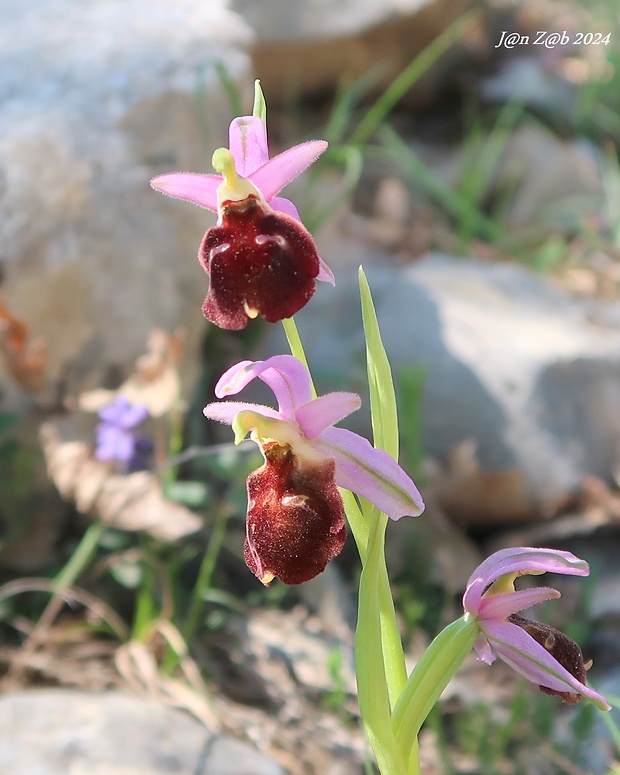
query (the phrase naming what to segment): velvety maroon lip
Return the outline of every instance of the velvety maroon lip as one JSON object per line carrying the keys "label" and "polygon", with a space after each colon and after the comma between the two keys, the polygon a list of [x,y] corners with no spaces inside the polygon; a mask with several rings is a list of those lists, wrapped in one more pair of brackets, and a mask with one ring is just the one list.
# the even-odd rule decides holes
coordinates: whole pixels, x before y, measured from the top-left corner
{"label": "velvety maroon lip", "polygon": [[275,443],[264,448],[265,464],[249,476],[247,482],[248,501],[247,530],[244,553],[246,563],[255,576],[266,586],[275,577],[288,584],[300,584],[313,578],[322,572],[328,563],[342,551],[346,538],[346,532],[343,503],[334,480],[335,464],[333,460],[318,461],[301,461],[290,448]]}
{"label": "velvety maroon lip", "polygon": [[291,317],[307,304],[314,293],[320,262],[312,237],[301,223],[282,213],[266,211],[255,197],[251,196],[242,201],[223,203],[221,224],[210,229],[205,235],[199,251],[199,260],[210,278],[210,287],[203,306],[203,313],[207,319],[223,329],[236,330],[244,328],[250,318],[260,315],[272,323]]}

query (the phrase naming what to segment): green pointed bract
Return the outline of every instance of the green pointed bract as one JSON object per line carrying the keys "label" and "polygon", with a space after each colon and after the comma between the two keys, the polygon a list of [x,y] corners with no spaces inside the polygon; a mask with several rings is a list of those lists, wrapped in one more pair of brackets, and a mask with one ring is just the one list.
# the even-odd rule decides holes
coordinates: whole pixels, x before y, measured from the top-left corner
{"label": "green pointed bract", "polygon": [[267,111],[266,102],[260,84],[260,80],[256,79],[254,83],[254,102],[252,115],[261,118],[266,127],[266,121]]}

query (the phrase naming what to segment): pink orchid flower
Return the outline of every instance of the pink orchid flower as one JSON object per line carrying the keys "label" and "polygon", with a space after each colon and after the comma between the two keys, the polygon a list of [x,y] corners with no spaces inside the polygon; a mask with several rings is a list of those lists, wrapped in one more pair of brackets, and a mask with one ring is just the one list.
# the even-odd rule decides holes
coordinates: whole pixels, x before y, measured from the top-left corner
{"label": "pink orchid flower", "polygon": [[232,425],[236,443],[240,443],[249,432],[263,453],[264,465],[248,477],[248,507],[245,558],[249,568],[266,585],[276,576],[286,583],[296,584],[314,577],[341,551],[345,540],[344,510],[338,485],[364,497],[393,519],[420,514],[425,506],[416,486],[394,459],[382,450],[374,449],[366,439],[346,429],[332,426],[362,405],[359,396],[353,393],[335,392],[313,399],[310,375],[305,365],[292,356],[280,355],[261,361],[242,361],[225,372],[216,385],[215,392],[218,399],[237,394],[257,377],[272,389],[278,402],[278,409],[251,403],[224,401],[207,405],[203,412],[208,418]]}
{"label": "pink orchid flower", "polygon": [[206,233],[199,251],[199,260],[212,281],[203,308],[205,316],[220,327],[235,330],[246,326],[248,319],[262,315],[271,323],[293,315],[306,304],[314,292],[316,279],[334,284],[333,274],[318,255],[313,239],[301,222],[298,211],[292,202],[276,194],[315,161],[327,148],[326,141],[311,141],[292,147],[269,160],[266,127],[259,116],[246,116],[233,119],[229,131],[229,149],[220,148],[213,154],[213,165],[219,175],[184,173],[171,173],[152,178],[151,186],[162,193],[194,203],[218,213],[217,225]]}
{"label": "pink orchid flower", "polygon": [[564,634],[552,627],[525,619],[516,612],[544,601],[560,597],[560,592],[552,588],[540,587],[515,591],[514,584],[516,577],[523,575],[538,575],[548,572],[570,575],[586,576],[590,573],[588,564],[566,551],[520,547],[498,551],[482,563],[470,577],[463,599],[466,614],[476,619],[481,631],[475,646],[480,660],[492,664],[496,654],[516,671],[540,687],[544,693],[560,695],[566,703],[573,704],[585,696],[602,709],[609,710],[610,706],[603,697],[585,685],[586,670],[579,646]]}

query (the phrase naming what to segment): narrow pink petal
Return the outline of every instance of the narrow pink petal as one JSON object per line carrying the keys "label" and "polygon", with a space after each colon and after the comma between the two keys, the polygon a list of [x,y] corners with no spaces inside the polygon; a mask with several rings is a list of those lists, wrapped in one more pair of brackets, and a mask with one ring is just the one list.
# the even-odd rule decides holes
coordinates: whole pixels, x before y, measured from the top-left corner
{"label": "narrow pink petal", "polygon": [[335,277],[332,271],[323,260],[319,255],[319,262],[320,264],[319,273],[316,278],[316,280],[326,282],[335,287]]}
{"label": "narrow pink petal", "polygon": [[171,197],[191,202],[216,212],[218,205],[217,198],[217,189],[223,179],[217,175],[212,175],[189,173],[169,173],[154,178],[149,182],[152,188]]}
{"label": "narrow pink petal", "polygon": [[232,425],[234,419],[241,411],[252,411],[267,417],[275,419],[283,419],[281,415],[277,411],[272,408],[252,403],[229,401],[211,403],[204,407],[203,413],[207,418]]}
{"label": "narrow pink petal", "polygon": [[302,222],[301,218],[297,209],[293,202],[283,197],[273,197],[269,202],[270,207],[277,212],[283,213],[293,218],[299,222]]}
{"label": "narrow pink petal", "polygon": [[474,648],[478,655],[478,659],[486,664],[490,665],[495,661],[495,657],[492,651],[490,644],[485,635],[482,632],[478,637],[474,645]]}
{"label": "narrow pink petal", "polygon": [[368,500],[391,518],[396,519],[406,515],[417,516],[423,511],[424,505],[421,495],[413,482],[393,458],[383,451],[375,449],[366,439],[348,430],[340,428],[328,428],[316,438],[309,442],[313,449],[336,460],[336,483]]}
{"label": "narrow pink petal", "polygon": [[257,186],[268,202],[275,196],[288,184],[312,164],[326,149],[328,145],[326,141],[310,141],[290,148],[279,154],[249,175],[250,180]]}
{"label": "narrow pink petal", "polygon": [[307,439],[313,439],[328,428],[338,422],[361,406],[361,399],[357,394],[341,392],[343,393],[331,393],[312,400],[298,408],[295,413],[296,420]]}
{"label": "narrow pink petal", "polygon": [[464,598],[464,606],[467,599],[467,610],[471,611],[478,610],[484,590],[501,576],[514,573],[519,575],[538,574],[549,572],[567,575],[587,576],[589,572],[588,564],[571,553],[565,551],[541,548],[516,547],[498,551],[485,560],[470,576]]}
{"label": "narrow pink petal", "polygon": [[254,361],[244,360],[235,364],[222,374],[217,383],[214,390],[215,394],[218,398],[223,398],[227,396],[236,394],[251,381],[252,377],[245,379],[246,375],[246,368],[254,364]]}
{"label": "narrow pink petal", "polygon": [[281,355],[272,357],[264,361],[243,361],[230,368],[220,379],[215,388],[215,394],[219,398],[238,393],[253,380],[258,377],[272,389],[278,401],[281,419],[293,420],[295,409],[311,400],[312,396],[311,380],[307,368],[299,360],[289,355]]}
{"label": "narrow pink petal", "polygon": [[239,175],[247,178],[256,170],[268,161],[268,146],[266,128],[262,119],[257,116],[246,116],[235,118],[231,123],[229,129],[229,149],[235,161],[236,168]]}
{"label": "narrow pink petal", "polygon": [[561,597],[560,591],[545,586],[511,592],[491,595],[482,598],[477,614],[470,610],[481,622],[493,619],[502,620],[515,613],[524,609],[543,602]]}
{"label": "narrow pink petal", "polygon": [[574,678],[548,651],[521,628],[509,622],[495,622],[485,625],[484,632],[498,656],[524,677],[534,683],[561,692],[576,692],[591,700],[602,709],[609,710],[610,706],[603,697]]}

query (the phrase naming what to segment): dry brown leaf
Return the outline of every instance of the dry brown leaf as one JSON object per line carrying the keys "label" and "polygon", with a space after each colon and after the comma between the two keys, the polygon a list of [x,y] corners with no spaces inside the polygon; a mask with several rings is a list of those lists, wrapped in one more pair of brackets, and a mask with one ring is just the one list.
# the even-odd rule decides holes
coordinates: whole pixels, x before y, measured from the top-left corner
{"label": "dry brown leaf", "polygon": [[99,388],[81,393],[78,399],[78,408],[86,412],[97,412],[104,407],[112,403],[117,396],[118,390]]}
{"label": "dry brown leaf", "polygon": [[0,348],[4,353],[9,371],[17,383],[28,392],[40,392],[45,386],[45,380],[48,364],[48,356],[46,343],[40,338],[30,339],[28,327],[11,313],[2,299],[0,299]]}
{"label": "dry brown leaf", "polygon": [[580,491],[578,495],[578,505],[585,513],[585,517],[594,524],[603,524],[620,521],[620,492],[611,489],[605,481],[593,475],[586,475],[582,478]]}
{"label": "dry brown leaf", "polygon": [[78,402],[79,408],[85,411],[97,411],[114,400],[119,394],[124,396],[130,404],[146,406],[151,417],[160,417],[178,405],[181,392],[181,384],[177,366],[183,347],[183,336],[179,333],[171,334],[157,329],[151,332],[147,353],[136,360],[134,372],[116,391],[101,389],[88,391],[80,395]]}
{"label": "dry brown leaf", "polygon": [[84,442],[64,439],[74,437],[76,432],[69,417],[61,421],[48,421],[41,426],[40,439],[45,456],[49,475],[63,498],[74,501],[79,512],[98,517],[108,526],[131,531],[143,530],[161,540],[173,541],[199,530],[202,524],[199,517],[181,505],[165,498],[160,482],[155,474],[145,471],[124,475],[115,473],[110,465],[93,459],[91,446]]}
{"label": "dry brown leaf", "polygon": [[[220,724],[209,702],[208,692],[196,663],[183,653],[178,655],[182,657],[180,665],[182,677],[175,677],[167,675],[160,670],[157,660],[149,643],[139,642],[134,640],[122,645],[115,653],[115,663],[118,671],[127,684],[138,694],[146,694],[149,698],[184,709],[192,714],[208,728],[214,731],[219,730]],[[162,636],[169,641],[170,632],[163,632],[162,627],[174,632],[174,627],[168,623],[160,622],[155,628],[153,635]],[[182,639],[176,631],[175,640]],[[186,650],[184,643],[182,651]]]}
{"label": "dry brown leaf", "polygon": [[469,526],[493,526],[533,520],[541,516],[541,505],[536,503],[520,469],[510,468],[497,471],[485,471],[481,469],[476,452],[476,443],[472,440],[466,440],[455,447],[450,456],[447,468],[437,478],[434,488],[438,502],[448,515],[458,523]]}

